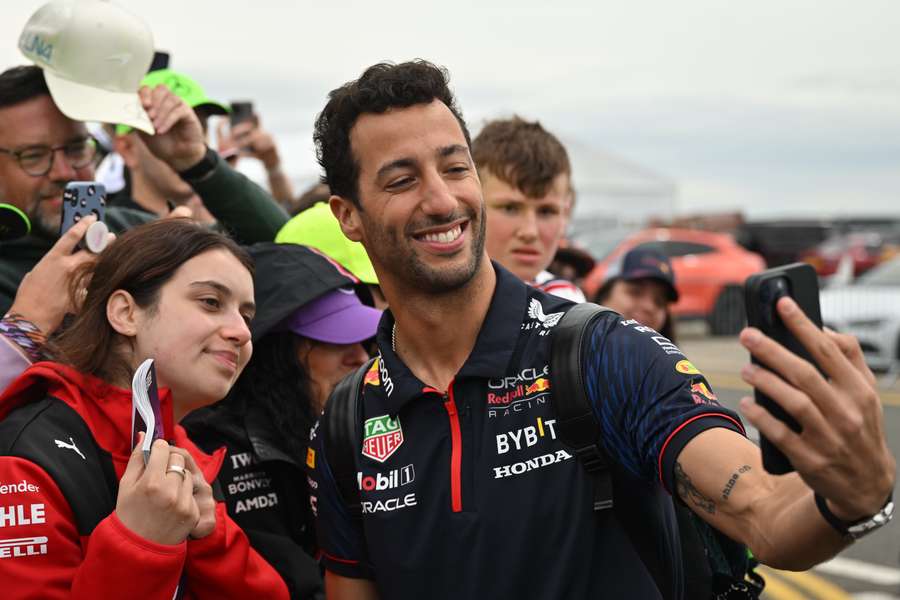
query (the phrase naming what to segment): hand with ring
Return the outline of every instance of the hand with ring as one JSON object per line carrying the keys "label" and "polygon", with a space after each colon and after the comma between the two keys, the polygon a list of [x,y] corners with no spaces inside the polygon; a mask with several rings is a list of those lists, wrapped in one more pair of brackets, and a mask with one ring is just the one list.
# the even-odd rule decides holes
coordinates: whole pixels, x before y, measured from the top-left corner
{"label": "hand with ring", "polygon": [[184,467],[180,465],[176,464],[169,464],[168,468],[166,469],[166,473],[175,473],[181,476],[182,480],[186,478],[186,472]]}
{"label": "hand with ring", "polygon": [[[187,478],[192,481],[194,499],[199,511],[199,518],[196,525],[189,533],[189,539],[199,539],[205,537],[214,531],[216,523],[216,505],[211,486],[206,480],[193,458],[186,450],[172,446],[170,460],[175,460],[175,456],[179,456],[183,459],[185,467],[182,471],[186,473]],[[174,467],[170,463],[169,470]]]}
{"label": "hand with ring", "polygon": [[201,521],[201,511],[194,495],[195,479],[194,474],[199,471],[193,461],[185,459],[186,451],[172,447],[164,440],[153,441],[149,462],[144,466],[140,439],[131,456],[120,482],[115,512],[122,524],[141,537],[158,543],[174,545],[183,542],[198,526]]}

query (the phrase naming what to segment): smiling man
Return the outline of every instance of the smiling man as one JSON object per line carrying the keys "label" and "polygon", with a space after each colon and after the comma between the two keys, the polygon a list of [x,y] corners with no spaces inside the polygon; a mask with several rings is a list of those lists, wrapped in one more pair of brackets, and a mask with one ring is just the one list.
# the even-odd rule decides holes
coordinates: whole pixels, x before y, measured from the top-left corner
{"label": "smiling man", "polygon": [[71,180],[90,180],[93,175],[93,159],[97,150],[84,124],[67,118],[54,105],[38,68],[22,68],[5,73],[2,81],[7,92],[0,97],[0,152],[4,155],[0,161],[0,195],[27,214],[35,227],[43,231],[59,230],[62,193],[65,185]]}
{"label": "smiling man", "polygon": [[[711,399],[697,403],[691,387],[709,383],[673,344],[650,329],[609,312],[593,321],[579,370],[603,435],[599,442],[613,463],[614,508],[593,511],[593,479],[558,437],[550,347],[552,329],[574,304],[532,287],[487,257],[484,247],[485,208],[465,125],[447,86],[446,72],[424,61],[377,65],[334,92],[316,122],[315,139],[334,211],[346,236],[366,247],[390,307],[383,315],[377,336],[380,356],[362,377],[362,399],[353,413],[333,397],[313,434],[307,460],[329,600],[389,598],[492,598],[501,599],[682,598],[683,571],[671,495],[675,494],[703,519],[753,550],[762,561],[784,568],[807,569],[888,519],[895,463],[885,444],[878,397],[858,346],[848,338],[819,331],[784,298],[779,313],[832,378],[826,381],[808,364],[752,329],[741,340],[765,364],[775,365],[782,378],[763,368],[745,371],[745,378],[784,405],[803,424],[803,436],[795,435],[752,402],[742,404],[747,417],[791,458],[800,473],[774,478],[762,468],[759,449],[746,439],[738,416]],[[360,434],[351,447],[334,447],[332,431],[347,429],[347,418]],[[342,470],[338,455],[353,458]]]}

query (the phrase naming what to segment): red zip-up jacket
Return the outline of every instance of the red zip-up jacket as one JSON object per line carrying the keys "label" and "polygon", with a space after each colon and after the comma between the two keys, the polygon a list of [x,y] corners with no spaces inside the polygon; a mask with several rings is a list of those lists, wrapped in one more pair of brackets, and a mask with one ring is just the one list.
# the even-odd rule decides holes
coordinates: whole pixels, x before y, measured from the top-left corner
{"label": "red zip-up jacket", "polygon": [[[203,538],[169,546],[149,541],[132,532],[112,513],[98,523],[90,535],[80,537],[71,508],[59,488],[45,470],[27,458],[0,455],[0,595],[9,599],[117,599],[132,597],[144,600],[171,600],[181,580],[185,599],[220,599],[224,598],[287,599],[290,594],[276,571],[250,547],[245,534],[227,515],[224,503],[216,502],[216,530]],[[49,397],[59,399],[79,413],[98,446],[110,454],[117,477],[121,479],[131,452],[131,393],[57,363],[43,362],[31,366],[0,397],[0,420],[22,405]],[[168,389],[159,390],[166,438],[191,454],[208,482],[214,481],[224,458],[224,449],[210,455],[203,453],[188,439],[183,428],[173,423],[172,399]],[[61,452],[82,454],[76,439],[49,439],[45,442]],[[40,435],[40,427],[27,427],[22,435]]]}

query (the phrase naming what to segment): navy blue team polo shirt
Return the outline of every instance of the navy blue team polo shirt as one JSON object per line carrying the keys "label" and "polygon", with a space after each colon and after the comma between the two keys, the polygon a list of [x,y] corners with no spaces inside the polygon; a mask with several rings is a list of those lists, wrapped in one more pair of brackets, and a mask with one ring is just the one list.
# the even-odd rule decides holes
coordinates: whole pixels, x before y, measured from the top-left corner
{"label": "navy blue team polo shirt", "polygon": [[314,428],[308,460],[311,491],[324,567],[342,576],[373,579],[382,599],[487,598],[497,599],[680,598],[682,586],[681,555],[671,495],[675,458],[690,438],[709,428],[724,427],[745,434],[737,415],[720,406],[703,376],[670,341],[649,328],[611,313],[597,320],[583,366],[590,398],[601,424],[604,445],[612,459],[615,509],[593,512],[593,483],[571,451],[556,438],[552,367],[549,363],[551,330],[572,303],[532,288],[495,263],[498,284],[472,353],[446,391],[432,389],[416,378],[391,349],[392,314],[385,312],[377,334],[381,354],[364,379],[364,439],[356,458],[363,513],[361,522],[350,517],[335,487],[320,429]]}

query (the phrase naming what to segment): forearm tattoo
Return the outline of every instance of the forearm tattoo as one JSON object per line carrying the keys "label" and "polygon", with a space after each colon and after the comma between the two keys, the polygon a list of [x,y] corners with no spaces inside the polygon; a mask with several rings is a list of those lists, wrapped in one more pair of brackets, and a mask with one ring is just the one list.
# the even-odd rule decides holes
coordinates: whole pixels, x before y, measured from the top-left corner
{"label": "forearm tattoo", "polygon": [[732,475],[720,494],[723,501],[727,501],[737,482],[741,474],[745,473],[751,470],[750,465],[743,465],[734,473]]}
{"label": "forearm tattoo", "polygon": [[716,510],[714,501],[702,494],[694,485],[683,469],[679,462],[676,461],[675,468],[675,473],[676,489],[679,496],[687,503],[691,503],[702,510],[710,514],[715,514]]}

